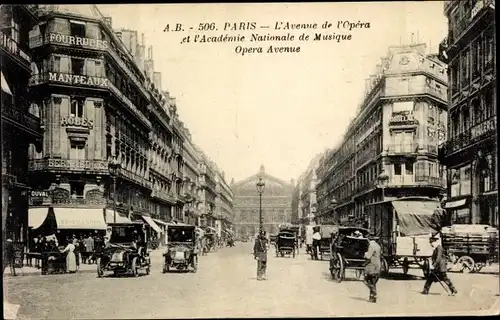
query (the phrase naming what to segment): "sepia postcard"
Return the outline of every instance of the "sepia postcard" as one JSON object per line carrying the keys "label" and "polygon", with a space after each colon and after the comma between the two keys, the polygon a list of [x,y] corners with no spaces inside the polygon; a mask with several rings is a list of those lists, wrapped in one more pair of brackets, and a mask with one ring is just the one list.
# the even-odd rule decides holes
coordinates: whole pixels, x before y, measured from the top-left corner
{"label": "sepia postcard", "polygon": [[0,4],[2,205],[3,319],[120,319],[364,317],[472,315],[499,315],[500,307],[495,0],[460,0],[452,1],[359,1],[247,3]]}

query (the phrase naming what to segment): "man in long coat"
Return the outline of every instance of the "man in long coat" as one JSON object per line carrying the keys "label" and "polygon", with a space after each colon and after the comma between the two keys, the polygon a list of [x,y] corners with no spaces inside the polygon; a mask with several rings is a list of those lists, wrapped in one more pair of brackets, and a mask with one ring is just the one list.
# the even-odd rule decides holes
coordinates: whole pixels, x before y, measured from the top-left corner
{"label": "man in long coat", "polygon": [[434,248],[432,259],[432,263],[431,270],[428,275],[426,280],[422,294],[428,295],[431,285],[435,282],[443,282],[447,285],[450,290],[452,295],[456,295],[457,291],[451,281],[447,276],[446,259],[444,255],[444,250],[437,235],[432,235],[430,239],[431,244]]}
{"label": "man in long coat", "polygon": [[256,238],[254,246],[254,257],[257,261],[257,280],[266,280],[267,256],[267,242],[264,234],[262,233]]}
{"label": "man in long coat", "polygon": [[370,239],[369,246],[365,254],[365,258],[368,259],[368,263],[365,267],[364,283],[368,286],[369,290],[370,290],[369,301],[375,303],[377,299],[377,294],[376,285],[379,279],[381,268],[381,247],[376,241],[378,238],[374,235],[370,235]]}

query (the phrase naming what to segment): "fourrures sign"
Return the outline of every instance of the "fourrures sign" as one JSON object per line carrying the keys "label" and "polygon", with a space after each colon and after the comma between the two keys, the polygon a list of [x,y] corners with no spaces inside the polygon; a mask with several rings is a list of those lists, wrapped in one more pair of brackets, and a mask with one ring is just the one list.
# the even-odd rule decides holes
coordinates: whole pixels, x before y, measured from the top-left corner
{"label": "fourrures sign", "polygon": [[108,49],[108,45],[107,41],[88,38],[84,38],[76,36],[64,35],[60,34],[50,33],[49,38],[49,42],[59,44],[71,46],[81,46],[100,50],[104,50]]}
{"label": "fourrures sign", "polygon": [[95,77],[79,75],[74,75],[70,74],[60,73],[49,72],[49,81],[64,83],[75,85],[97,86],[98,87],[108,87],[108,78]]}

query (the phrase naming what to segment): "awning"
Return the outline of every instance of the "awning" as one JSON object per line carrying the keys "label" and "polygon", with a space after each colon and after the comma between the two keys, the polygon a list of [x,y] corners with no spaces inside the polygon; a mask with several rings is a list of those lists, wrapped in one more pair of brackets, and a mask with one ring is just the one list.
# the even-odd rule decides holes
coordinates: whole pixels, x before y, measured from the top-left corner
{"label": "awning", "polygon": [[162,233],[162,231],[160,227],[155,223],[151,217],[143,215],[141,215],[141,216],[145,222],[147,222],[153,230],[154,230],[158,233]]}
{"label": "awning", "polygon": [[46,218],[48,213],[48,208],[30,208],[28,212],[28,227],[35,229],[39,228],[42,225]]}
{"label": "awning", "polygon": [[152,219],[153,221],[160,225],[167,226],[168,226],[168,223],[162,221],[157,219]]}
{"label": "awning", "polygon": [[[116,214],[116,223],[132,223],[132,222],[128,217],[123,214],[122,214],[117,211]],[[115,211],[106,209],[106,223],[114,223],[115,221],[114,212]]]}
{"label": "awning", "polygon": [[434,211],[439,208],[439,202],[435,201],[392,201],[392,205],[395,209],[399,224],[399,231],[405,236],[410,236],[428,234],[434,225],[433,218]]}
{"label": "awning", "polygon": [[467,199],[461,199],[459,200],[446,202],[445,207],[446,209],[457,208],[466,205],[467,201]]}
{"label": "awning", "polygon": [[6,93],[12,96],[13,95],[7,82],[4,76],[2,71],[0,71],[1,75],[1,90]]}
{"label": "awning", "polygon": [[103,209],[91,209],[69,208],[54,208],[54,212],[56,217],[57,225],[58,229],[83,229],[102,230],[106,230],[106,224],[104,218]]}

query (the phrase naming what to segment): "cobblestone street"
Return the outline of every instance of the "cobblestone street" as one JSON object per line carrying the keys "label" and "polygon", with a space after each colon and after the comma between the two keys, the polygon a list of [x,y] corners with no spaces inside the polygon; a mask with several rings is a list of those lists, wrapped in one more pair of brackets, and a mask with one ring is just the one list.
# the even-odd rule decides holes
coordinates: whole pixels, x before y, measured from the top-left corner
{"label": "cobblestone street", "polygon": [[268,281],[255,281],[256,265],[251,254],[252,247],[251,243],[238,243],[236,247],[220,249],[201,258],[198,273],[175,273],[161,274],[161,251],[152,252],[153,267],[150,276],[110,278],[98,279],[95,273],[84,272],[76,275],[68,275],[4,277],[5,292],[3,297],[11,304],[19,306],[16,319],[121,318],[251,317],[316,317],[405,314],[410,315],[437,314],[474,314],[493,313],[492,307],[498,299],[499,281],[498,274],[467,274],[451,273],[450,277],[460,292],[456,297],[448,296],[439,284],[434,284],[428,297],[420,294],[424,283],[419,270],[409,270],[412,275],[403,276],[398,269],[388,278],[379,280],[379,300],[377,304],[367,303],[368,291],[361,281],[351,278],[341,283],[330,280],[327,261],[312,261],[302,250],[296,258],[276,258],[272,248],[269,255]]}

